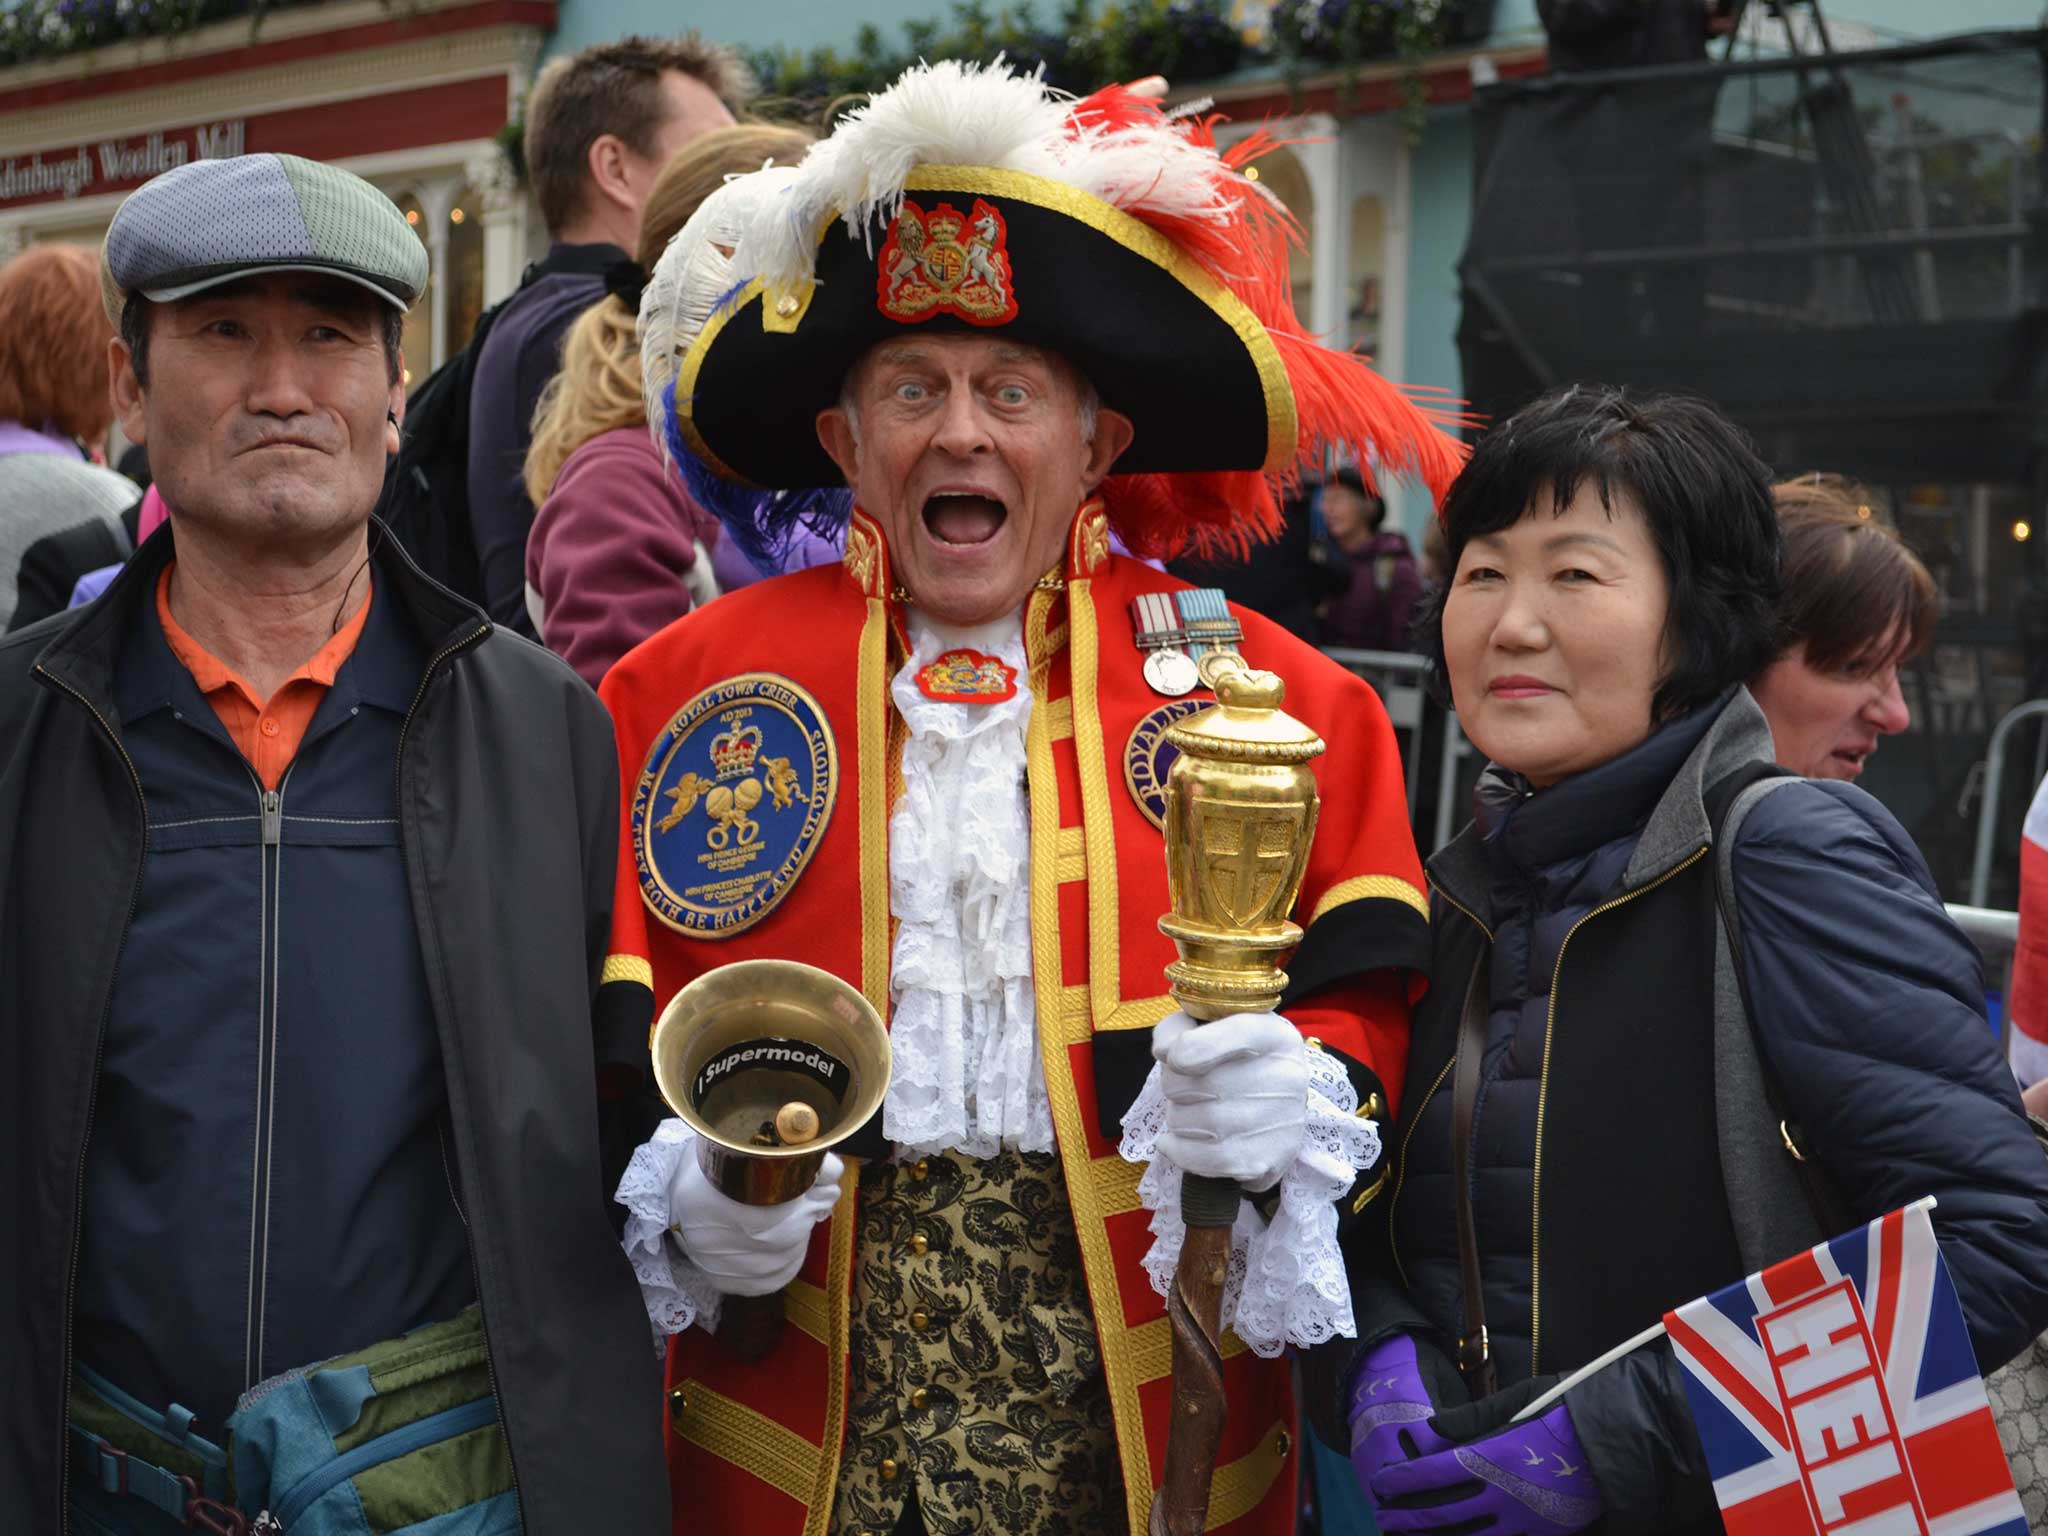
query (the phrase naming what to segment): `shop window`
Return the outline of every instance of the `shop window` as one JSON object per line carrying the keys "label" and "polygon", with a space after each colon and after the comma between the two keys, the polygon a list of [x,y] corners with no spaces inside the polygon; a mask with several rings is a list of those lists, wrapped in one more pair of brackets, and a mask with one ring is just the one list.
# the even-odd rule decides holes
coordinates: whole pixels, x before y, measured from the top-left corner
{"label": "shop window", "polygon": [[1382,276],[1384,269],[1384,207],[1377,195],[1364,195],[1353,202],[1349,255],[1347,328],[1350,344],[1372,355],[1380,351],[1381,323],[1384,300]]}
{"label": "shop window", "polygon": [[[408,389],[425,378],[435,364],[430,307],[425,296],[407,315],[403,327],[403,384]],[[430,257],[430,290],[433,279],[431,259],[432,249],[428,236],[426,211],[418,197],[410,191],[393,193],[393,200],[423,244],[428,245]]]}
{"label": "shop window", "polygon": [[1282,148],[1260,157],[1253,167],[1265,188],[1277,197],[1299,223],[1302,235],[1301,244],[1289,248],[1289,272],[1293,301],[1297,313],[1306,321],[1312,312],[1313,259],[1310,250],[1314,213],[1314,195],[1306,170],[1292,149]]}
{"label": "shop window", "polygon": [[481,197],[471,186],[463,185],[460,197],[448,211],[444,253],[438,276],[445,282],[439,360],[451,358],[467,344],[484,305],[484,239],[481,214]]}

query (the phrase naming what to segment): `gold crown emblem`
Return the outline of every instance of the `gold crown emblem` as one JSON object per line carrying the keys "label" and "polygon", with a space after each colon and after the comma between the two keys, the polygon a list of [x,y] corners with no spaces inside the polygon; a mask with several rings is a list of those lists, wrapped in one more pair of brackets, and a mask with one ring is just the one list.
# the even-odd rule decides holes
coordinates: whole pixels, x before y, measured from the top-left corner
{"label": "gold crown emblem", "polygon": [[710,756],[716,777],[721,781],[749,773],[753,768],[763,740],[760,727],[748,725],[734,728],[713,738],[710,748]]}
{"label": "gold crown emblem", "polygon": [[942,243],[952,241],[964,226],[964,219],[950,206],[941,205],[929,218],[927,227],[934,240]]}

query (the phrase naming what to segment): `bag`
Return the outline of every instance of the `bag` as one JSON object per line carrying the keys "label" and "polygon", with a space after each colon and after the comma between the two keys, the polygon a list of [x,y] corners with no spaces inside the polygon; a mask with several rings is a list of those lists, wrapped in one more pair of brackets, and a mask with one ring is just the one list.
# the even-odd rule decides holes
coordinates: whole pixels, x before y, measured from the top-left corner
{"label": "bag", "polygon": [[432,373],[409,398],[399,452],[389,462],[376,513],[414,562],[432,579],[474,603],[482,604],[482,584],[468,505],[468,417],[477,356],[500,305],[484,312],[468,345]]}
{"label": "bag", "polygon": [[[1732,856],[1740,826],[1756,803],[1779,787],[1802,779],[1774,765],[1755,765],[1721,782],[1707,797],[1715,851],[1717,903],[1767,1103],[1780,1131],[1787,1158],[1794,1163],[1818,1243],[1839,1235],[1855,1224],[1819,1168],[1804,1157],[1797,1126],[1788,1119],[1755,1029],[1755,1016],[1742,963],[1738,911],[1734,896]],[[2031,1529],[2048,1529],[2048,1415],[2048,1335],[2043,1335],[2005,1365],[1984,1377],[1993,1416]],[[2030,1124],[2048,1159],[2048,1124],[2029,1116]]]}
{"label": "bag", "polygon": [[[550,273],[602,271],[588,248],[571,248],[527,267],[515,293],[482,312],[467,344],[428,376],[408,398],[399,451],[389,462],[375,515],[427,576],[481,607],[485,603],[468,496],[469,421],[476,367],[495,319],[531,282]],[[615,253],[605,253],[603,262],[615,259]]]}
{"label": "bag", "polygon": [[509,1451],[492,1391],[480,1309],[472,1305],[455,1318],[311,1367],[294,1369],[245,1392],[228,1424],[234,1487],[241,1507],[258,1509],[251,1536],[274,1531],[295,1536],[371,1536],[434,1521],[435,1536],[517,1536],[521,1525]]}
{"label": "bag", "polygon": [[102,1465],[101,1487],[142,1498],[173,1517],[231,1536],[382,1536],[430,1525],[435,1536],[519,1536],[522,1526],[512,1467],[492,1388],[480,1309],[473,1305],[451,1319],[319,1364],[291,1370],[249,1388],[228,1420],[226,1453],[190,1433],[191,1415],[179,1408],[157,1415],[80,1365],[72,1391],[72,1435]]}

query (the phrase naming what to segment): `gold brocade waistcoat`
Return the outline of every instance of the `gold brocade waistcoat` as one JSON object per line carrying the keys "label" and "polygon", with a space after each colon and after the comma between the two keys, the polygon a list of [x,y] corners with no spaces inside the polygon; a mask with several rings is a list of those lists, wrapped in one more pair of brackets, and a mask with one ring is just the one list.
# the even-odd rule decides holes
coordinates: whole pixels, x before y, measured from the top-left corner
{"label": "gold brocade waistcoat", "polygon": [[1127,1512],[1114,1426],[1069,1198],[1057,1154],[1004,1152],[988,1160],[952,1153],[906,1162],[874,1162],[861,1168],[851,1316],[850,1416],[830,1529],[834,1536],[890,1536],[914,1488],[927,1527],[936,1536],[1000,1532],[1007,1536],[1093,1536],[1127,1530]]}

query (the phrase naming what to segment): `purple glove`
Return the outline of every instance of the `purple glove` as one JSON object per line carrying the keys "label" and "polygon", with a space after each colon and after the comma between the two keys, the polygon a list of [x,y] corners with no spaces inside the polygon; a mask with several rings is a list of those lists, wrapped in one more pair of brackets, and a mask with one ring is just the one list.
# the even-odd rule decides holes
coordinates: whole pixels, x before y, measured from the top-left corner
{"label": "purple glove", "polygon": [[1406,1462],[1384,1465],[1367,1480],[1381,1530],[1387,1533],[1472,1530],[1492,1536],[1571,1536],[1599,1520],[1605,1507],[1565,1404],[1560,1401],[1536,1418],[1519,1424],[1501,1423],[1551,1383],[1545,1379],[1441,1416],[1427,1430],[1443,1447]]}
{"label": "purple glove", "polygon": [[1353,1383],[1349,1413],[1352,1465],[1363,1487],[1385,1467],[1449,1448],[1450,1443],[1432,1430],[1428,1423],[1440,1406],[1465,1403],[1466,1392],[1454,1368],[1434,1349],[1419,1346],[1411,1334],[1394,1334],[1371,1346]]}

